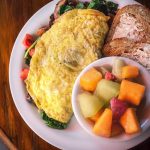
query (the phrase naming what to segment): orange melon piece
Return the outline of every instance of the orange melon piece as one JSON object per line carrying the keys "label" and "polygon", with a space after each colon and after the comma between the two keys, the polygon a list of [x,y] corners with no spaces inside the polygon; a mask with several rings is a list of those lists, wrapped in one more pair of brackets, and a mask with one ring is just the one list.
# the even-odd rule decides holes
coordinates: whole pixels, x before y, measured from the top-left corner
{"label": "orange melon piece", "polygon": [[80,81],[80,85],[84,90],[89,91],[94,91],[96,87],[98,82],[102,79],[102,74],[94,68],[91,68],[91,69],[86,72],[86,73],[81,76]]}
{"label": "orange melon piece", "polygon": [[145,86],[141,85],[137,83],[132,82],[127,80],[123,80],[121,83],[120,92],[118,99],[125,101],[131,102],[129,103],[136,105],[137,107],[140,103],[144,95],[145,90]]}
{"label": "orange melon piece", "polygon": [[102,114],[104,110],[102,108],[101,110],[97,112],[94,116],[90,117],[89,119],[95,122],[97,121]]}
{"label": "orange melon piece", "polygon": [[111,135],[112,121],[112,113],[111,109],[106,108],[102,114],[96,122],[93,128],[93,132],[97,135],[103,136],[106,137],[110,137]]}
{"label": "orange melon piece", "polygon": [[111,137],[119,135],[123,132],[123,129],[119,123],[113,123],[112,126]]}
{"label": "orange melon piece", "polygon": [[127,134],[131,134],[136,133],[140,131],[140,126],[136,116],[135,109],[131,108],[128,108],[125,112],[120,119],[120,123],[124,129]]}
{"label": "orange melon piece", "polygon": [[122,78],[135,78],[139,75],[139,71],[138,67],[134,66],[133,66],[127,65],[129,66],[124,66],[122,69]]}

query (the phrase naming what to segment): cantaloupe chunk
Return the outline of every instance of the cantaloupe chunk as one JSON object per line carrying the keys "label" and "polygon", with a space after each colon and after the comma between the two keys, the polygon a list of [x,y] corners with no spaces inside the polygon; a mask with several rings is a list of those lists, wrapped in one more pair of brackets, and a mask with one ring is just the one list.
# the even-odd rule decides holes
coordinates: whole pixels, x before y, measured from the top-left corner
{"label": "cantaloupe chunk", "polygon": [[125,113],[124,113],[120,119],[120,123],[124,129],[127,134],[131,134],[136,133],[140,131],[140,126],[136,116],[135,110],[132,108],[128,108]]}
{"label": "cantaloupe chunk", "polygon": [[97,135],[103,136],[106,137],[110,137],[111,135],[112,121],[112,113],[111,109],[106,108],[100,117],[96,122],[93,128],[93,132]]}
{"label": "cantaloupe chunk", "polygon": [[113,123],[112,126],[111,137],[119,135],[123,132],[123,129],[119,123]]}
{"label": "cantaloupe chunk", "polygon": [[102,114],[104,110],[105,109],[100,109],[102,110],[98,111],[98,113],[97,113],[93,116],[89,118],[90,120],[96,122]]}
{"label": "cantaloupe chunk", "polygon": [[139,71],[138,67],[134,66],[127,65],[129,66],[124,66],[122,69],[122,78],[125,78],[123,79],[128,78],[135,78],[139,75]]}
{"label": "cantaloupe chunk", "polygon": [[131,102],[129,103],[136,105],[137,107],[140,103],[144,95],[145,90],[145,86],[144,86],[140,84],[125,80],[124,79],[121,83],[120,92],[118,99],[125,101]]}
{"label": "cantaloupe chunk", "polygon": [[80,81],[80,86],[85,90],[90,91],[94,91],[97,85],[98,81],[100,81],[102,78],[102,74],[94,68],[91,68],[91,69],[86,72],[86,73],[81,76]]}

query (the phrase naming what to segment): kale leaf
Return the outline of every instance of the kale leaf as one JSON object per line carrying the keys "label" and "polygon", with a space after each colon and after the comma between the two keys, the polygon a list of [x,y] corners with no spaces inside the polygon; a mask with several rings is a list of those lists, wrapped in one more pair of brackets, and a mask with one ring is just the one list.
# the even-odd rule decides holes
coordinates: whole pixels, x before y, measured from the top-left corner
{"label": "kale leaf", "polygon": [[[30,65],[31,57],[30,55],[27,55],[25,59],[24,57],[25,61],[25,64],[29,66]],[[27,49],[25,52],[26,54]]]}
{"label": "kale leaf", "polygon": [[106,4],[108,13],[113,13],[113,14],[117,11],[118,7],[118,4],[115,3],[110,1],[107,1]]}
{"label": "kale leaf", "polygon": [[99,10],[99,8],[100,6],[105,4],[105,0],[92,0],[89,4],[87,8],[91,9],[95,9]]}
{"label": "kale leaf", "polygon": [[77,9],[84,9],[85,7],[83,3],[81,2],[79,2],[76,6]]}
{"label": "kale leaf", "polygon": [[93,0],[89,3],[78,2],[76,5],[77,6],[73,5],[69,5],[69,2],[66,6],[66,4],[61,6],[59,11],[59,15],[61,15],[66,12],[73,9],[77,8],[78,9],[93,9],[98,10],[102,12],[106,15],[109,15],[111,12],[111,14],[115,14],[115,12],[116,12],[118,8],[118,4],[115,3],[110,1],[102,0]]}
{"label": "kale leaf", "polygon": [[63,5],[60,7],[59,14],[60,15],[61,15],[66,12],[73,9],[74,7],[67,5]]}
{"label": "kale leaf", "polygon": [[107,15],[110,13],[114,14],[115,12],[118,8],[118,4],[115,3],[110,1],[102,0],[92,0],[89,4],[87,8],[91,9],[95,9],[100,11]]}
{"label": "kale leaf", "polygon": [[68,123],[63,123],[56,120],[48,117],[46,113],[43,111],[39,112],[41,113],[41,116],[44,121],[45,121],[46,125],[52,128],[58,129],[62,130],[60,129],[63,129],[67,128]]}

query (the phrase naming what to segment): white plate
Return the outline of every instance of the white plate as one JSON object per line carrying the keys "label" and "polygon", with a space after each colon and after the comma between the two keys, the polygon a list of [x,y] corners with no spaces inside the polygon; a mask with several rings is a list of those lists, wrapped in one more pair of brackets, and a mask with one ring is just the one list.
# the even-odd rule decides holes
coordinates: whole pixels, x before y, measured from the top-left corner
{"label": "white plate", "polygon": [[[78,124],[75,118],[76,117],[73,117],[68,128],[65,130],[58,130],[47,127],[44,123],[39,114],[37,109],[26,101],[26,92],[25,87],[19,76],[21,70],[23,66],[23,62],[24,48],[22,44],[22,41],[26,33],[33,33],[40,27],[44,25],[48,24],[50,14],[52,14],[55,6],[58,1],[59,0],[56,0],[49,3],[42,8],[36,13],[32,16],[22,29],[19,34],[15,42],[12,52],[10,61],[9,72],[9,77],[10,87],[13,99],[16,106],[19,112],[24,120],[33,131],[43,139],[49,143],[61,149],[70,150],[93,150],[91,149],[97,150],[101,149],[110,150],[114,149],[116,150],[127,149],[132,147],[138,144],[148,138],[150,134],[150,130],[149,130],[140,136],[130,141],[117,143],[117,142],[102,141],[95,139],[86,133]],[[121,5],[120,4],[121,7],[125,5],[135,3],[134,1],[130,0],[116,0],[116,2],[118,1]]]}

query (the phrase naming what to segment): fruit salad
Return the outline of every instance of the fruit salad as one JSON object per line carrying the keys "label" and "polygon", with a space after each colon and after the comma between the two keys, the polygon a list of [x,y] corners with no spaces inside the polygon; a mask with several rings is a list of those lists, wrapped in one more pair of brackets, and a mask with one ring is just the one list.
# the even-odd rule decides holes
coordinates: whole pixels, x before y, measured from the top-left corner
{"label": "fruit salad", "polygon": [[136,115],[136,111],[142,100],[145,92],[145,86],[141,84],[135,82],[140,75],[140,71],[138,67],[125,64],[125,62],[119,59],[115,59],[112,66],[108,67],[104,66],[100,66],[95,68],[92,68],[82,75],[80,79],[80,87],[82,88],[82,92],[77,97],[79,104],[81,112],[84,118],[93,122],[93,130],[92,128],[93,133],[99,136],[107,137],[111,137],[116,136],[124,132],[127,134],[132,134],[140,132],[141,128],[138,120],[138,116]]}

